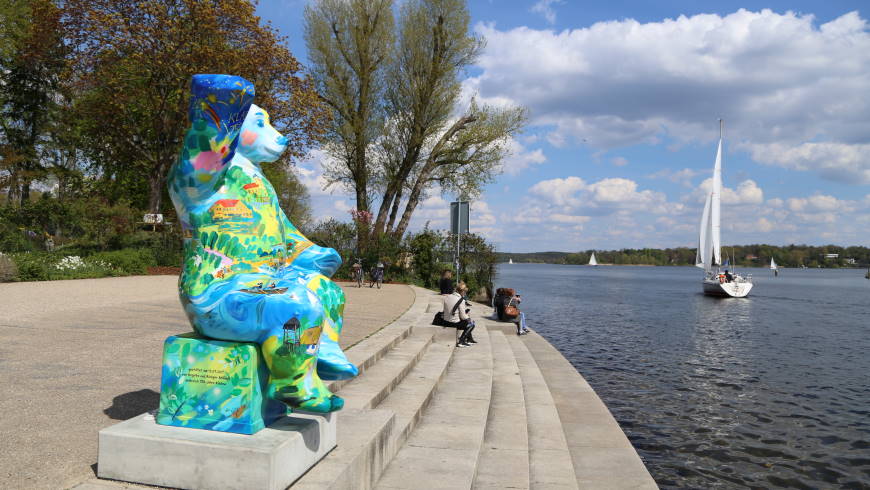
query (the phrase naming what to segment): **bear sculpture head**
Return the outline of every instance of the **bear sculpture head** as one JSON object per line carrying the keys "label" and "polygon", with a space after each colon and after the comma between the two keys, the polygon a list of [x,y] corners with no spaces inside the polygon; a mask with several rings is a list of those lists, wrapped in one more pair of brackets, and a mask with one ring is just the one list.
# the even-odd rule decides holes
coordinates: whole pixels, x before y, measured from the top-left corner
{"label": "bear sculpture head", "polygon": [[242,156],[255,163],[270,163],[277,160],[287,147],[288,140],[271,125],[268,113],[257,105],[252,104],[242,125],[239,144],[237,150]]}

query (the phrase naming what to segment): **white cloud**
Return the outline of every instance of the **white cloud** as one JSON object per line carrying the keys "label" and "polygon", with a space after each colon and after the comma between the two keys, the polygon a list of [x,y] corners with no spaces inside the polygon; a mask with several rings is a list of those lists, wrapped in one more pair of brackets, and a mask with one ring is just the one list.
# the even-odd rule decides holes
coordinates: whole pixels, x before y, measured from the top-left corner
{"label": "white cloud", "polygon": [[[748,179],[739,183],[735,189],[723,186],[721,192],[721,200],[722,204],[729,205],[759,204],[764,201],[763,192],[756,182],[750,179]],[[695,201],[703,202],[710,191],[712,183],[712,178],[707,178],[699,185],[698,189],[694,194]]]}
{"label": "white cloud", "polygon": [[806,198],[790,198],[786,201],[789,210],[802,213],[827,213],[847,211],[851,210],[851,206],[847,201],[840,200],[833,196],[817,194]]}
{"label": "white cloud", "polygon": [[684,168],[677,171],[673,171],[670,169],[666,168],[647,176],[648,178],[657,179],[666,179],[672,182],[680,184],[686,187],[692,187],[691,180],[704,173],[704,172],[688,168]]}
{"label": "white cloud", "polygon": [[759,162],[796,170],[815,170],[828,179],[845,183],[870,184],[870,144],[818,143],[805,143],[795,146],[779,143],[751,144],[746,145],[753,159]]}
{"label": "white cloud", "polygon": [[628,165],[628,161],[625,157],[618,156],[611,159],[611,163],[615,166],[620,167]]}
{"label": "white cloud", "polygon": [[586,183],[579,177],[572,176],[563,179],[559,178],[548,180],[540,181],[530,188],[529,192],[555,204],[561,206],[578,206],[582,203],[576,198],[578,191],[586,189]]}
{"label": "white cloud", "polygon": [[554,24],[556,21],[556,13],[553,6],[563,3],[563,0],[539,0],[531,7],[530,11],[541,14],[546,19],[549,24]]}
{"label": "white cloud", "polygon": [[501,163],[504,172],[510,175],[518,175],[524,170],[534,165],[538,165],[547,161],[546,157],[541,149],[527,150],[524,145],[511,137],[508,143],[509,154]]}
{"label": "white cloud", "polygon": [[309,152],[303,160],[297,162],[294,169],[301,183],[305,186],[312,197],[331,195],[337,190],[327,185],[329,185],[323,174],[323,162],[331,158],[323,149],[314,149]]}
{"label": "white cloud", "polygon": [[530,188],[529,194],[549,210],[546,214],[567,214],[580,216],[595,215],[610,215],[623,210],[641,209],[655,213],[662,213],[682,209],[682,204],[668,203],[666,196],[662,193],[649,190],[639,190],[636,181],[623,178],[607,178],[588,184],[581,177],[572,176],[563,179],[559,178],[541,181]]}
{"label": "white cloud", "polygon": [[865,20],[855,11],[818,26],[813,16],[793,13],[753,12],[742,9],[728,15],[705,14],[647,23],[630,20],[599,22],[588,27],[562,31],[538,30],[522,27],[501,31],[492,24],[477,24],[476,31],[488,40],[487,49],[478,64],[482,72],[465,83],[484,101],[528,106],[534,116],[533,124],[549,127],[548,141],[558,147],[574,143],[605,149],[643,143],[657,143],[663,135],[680,142],[713,140],[717,133],[716,117],[726,118],[728,138],[760,161],[795,169],[819,171],[825,178],[862,183],[870,182],[870,161],[866,157],[870,143],[870,99],[866,95],[870,86],[870,37]]}

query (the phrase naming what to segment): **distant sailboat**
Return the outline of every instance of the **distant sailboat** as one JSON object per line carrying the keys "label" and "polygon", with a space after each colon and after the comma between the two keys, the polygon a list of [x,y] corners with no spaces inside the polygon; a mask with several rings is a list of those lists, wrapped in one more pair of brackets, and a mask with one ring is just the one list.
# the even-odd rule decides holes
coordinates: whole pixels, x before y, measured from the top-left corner
{"label": "distant sailboat", "polygon": [[512,264],[513,264],[513,262],[511,258],[509,258],[509,262],[507,263]]}
{"label": "distant sailboat", "polygon": [[735,273],[731,274],[728,270],[721,271],[719,267],[722,263],[720,237],[720,213],[722,178],[721,169],[723,138],[723,121],[720,119],[720,136],[714,168],[711,189],[707,196],[700,226],[699,243],[696,255],[696,266],[704,269],[703,290],[705,294],[732,297],[746,297],[753,286],[750,276],[743,277]]}
{"label": "distant sailboat", "polygon": [[588,265],[593,266],[597,266],[598,264],[596,260],[594,252],[592,252]]}
{"label": "distant sailboat", "polygon": [[775,272],[774,273],[775,276],[778,276],[778,267],[773,258],[771,258],[770,269]]}

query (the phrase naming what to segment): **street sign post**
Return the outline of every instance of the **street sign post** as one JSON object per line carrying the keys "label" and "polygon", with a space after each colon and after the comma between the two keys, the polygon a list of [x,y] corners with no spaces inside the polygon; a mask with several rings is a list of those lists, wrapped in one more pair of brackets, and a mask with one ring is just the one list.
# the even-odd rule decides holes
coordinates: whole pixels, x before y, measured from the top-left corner
{"label": "street sign post", "polygon": [[460,263],[459,259],[460,253],[460,238],[463,233],[469,233],[469,228],[470,214],[468,201],[455,201],[450,203],[451,209],[450,213],[451,217],[451,231],[456,237],[455,268],[458,281],[460,273]]}

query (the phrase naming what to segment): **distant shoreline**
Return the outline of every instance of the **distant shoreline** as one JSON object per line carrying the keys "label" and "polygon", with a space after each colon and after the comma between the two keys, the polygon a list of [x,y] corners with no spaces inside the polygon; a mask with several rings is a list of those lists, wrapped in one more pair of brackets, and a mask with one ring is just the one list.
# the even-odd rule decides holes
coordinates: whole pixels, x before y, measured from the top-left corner
{"label": "distant shoreline", "polygon": [[[497,262],[498,265],[520,265],[525,264],[548,265],[560,265],[586,267],[607,266],[621,266],[644,267],[694,267],[693,264],[666,264],[662,265],[654,264],[626,264],[600,263],[595,266],[590,266],[587,264],[575,264],[560,262],[544,262],[518,261],[513,263],[505,262]],[[790,266],[779,266],[778,270],[801,270],[830,269],[859,270],[866,270],[867,266],[856,265],[854,266],[840,266],[832,267],[828,266],[803,268]],[[723,269],[730,267],[745,269],[753,269],[770,270],[768,266],[754,265],[738,265],[734,266],[722,266]]]}

